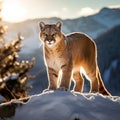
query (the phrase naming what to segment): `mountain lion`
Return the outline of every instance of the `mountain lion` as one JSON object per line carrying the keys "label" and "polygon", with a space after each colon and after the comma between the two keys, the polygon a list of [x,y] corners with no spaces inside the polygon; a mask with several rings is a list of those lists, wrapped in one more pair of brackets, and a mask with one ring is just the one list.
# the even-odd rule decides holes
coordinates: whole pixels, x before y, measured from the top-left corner
{"label": "mountain lion", "polygon": [[44,58],[47,70],[49,82],[49,85],[48,90],[55,90],[59,88],[60,89],[62,88],[69,89],[71,81],[71,77],[72,77],[75,84],[74,85],[74,91],[81,92],[82,92],[83,88],[84,81],[83,80],[82,74],[87,75],[90,82],[90,92],[94,92],[92,93],[98,92],[104,95],[110,95],[110,94],[106,89],[101,78],[97,62],[97,51],[95,43],[92,39],[85,34],[83,33],[72,33],[68,35],[64,35],[61,31],[61,22],[57,22],[56,24],[45,24],[44,22],[40,22],[40,39],[43,43]]}

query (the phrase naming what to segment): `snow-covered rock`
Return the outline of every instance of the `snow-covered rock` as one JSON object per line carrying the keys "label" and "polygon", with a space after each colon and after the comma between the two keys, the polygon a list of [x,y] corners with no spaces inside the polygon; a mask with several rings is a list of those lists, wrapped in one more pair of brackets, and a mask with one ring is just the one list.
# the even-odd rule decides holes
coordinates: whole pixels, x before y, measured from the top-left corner
{"label": "snow-covered rock", "polygon": [[[84,94],[74,93],[67,91],[60,91],[56,90],[58,91],[50,91],[40,94],[32,96],[31,97],[28,102],[24,104],[20,104],[19,102],[14,102],[16,103],[15,105],[10,103],[8,106],[9,109],[6,108],[6,111],[3,111],[7,105],[0,105],[0,118],[2,115],[6,115],[7,117],[7,111],[9,115],[5,120],[120,120],[120,97],[112,97],[104,96],[97,94]],[[10,106],[11,104],[12,108],[11,110]],[[10,112],[12,112],[11,115],[10,117]]]}

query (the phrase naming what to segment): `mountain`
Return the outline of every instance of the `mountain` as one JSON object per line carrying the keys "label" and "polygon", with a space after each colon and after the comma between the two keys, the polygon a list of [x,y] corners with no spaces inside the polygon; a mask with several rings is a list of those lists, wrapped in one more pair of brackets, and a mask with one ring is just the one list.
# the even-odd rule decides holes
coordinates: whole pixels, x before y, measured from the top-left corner
{"label": "mountain", "polygon": [[120,114],[119,116],[120,110],[120,97],[116,96],[117,97],[110,97],[104,96],[97,94],[83,94],[75,93],[67,91],[60,91],[56,90],[58,91],[51,91],[44,93],[32,96],[31,97],[28,101],[29,102],[23,103],[18,101],[14,101],[0,105],[0,119],[3,120],[120,120]]}
{"label": "mountain", "polygon": [[17,33],[19,33],[19,32],[23,35],[25,39],[23,42],[24,45],[23,52],[30,53],[34,50],[39,48],[41,43],[40,44],[39,37],[39,22],[42,21],[46,22],[47,23],[56,23],[57,21],[61,21],[63,22],[62,31],[67,34],[67,33],[74,32],[84,32],[89,35],[93,38],[95,38],[99,35],[113,27],[119,24],[120,24],[120,9],[118,8],[114,9],[106,8],[102,8],[97,14],[86,17],[82,17],[74,19],[69,19],[63,20],[59,18],[54,18],[56,17],[50,18],[34,19],[23,21],[25,22],[15,23],[7,23],[5,22],[4,24],[8,25],[8,30],[9,30],[7,34],[6,35],[7,38],[12,39],[16,38],[17,37]]}
{"label": "mountain", "polygon": [[[101,72],[104,80],[107,84],[108,85],[108,89],[111,89],[109,90],[114,91],[114,94],[120,95],[120,74],[119,76],[120,72],[120,45],[119,47],[120,43],[120,25],[119,25],[117,26],[116,26],[111,29],[103,34],[100,35],[100,36],[95,39],[97,45],[98,51],[98,61]],[[118,94],[117,92],[118,90]]]}

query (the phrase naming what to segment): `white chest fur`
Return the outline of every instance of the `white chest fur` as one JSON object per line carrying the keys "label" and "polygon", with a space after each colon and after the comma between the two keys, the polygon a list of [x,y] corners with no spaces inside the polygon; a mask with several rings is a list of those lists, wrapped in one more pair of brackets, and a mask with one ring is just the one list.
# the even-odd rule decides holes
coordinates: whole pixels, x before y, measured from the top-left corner
{"label": "white chest fur", "polygon": [[64,65],[64,58],[60,58],[59,56],[55,55],[57,56],[54,56],[53,55],[49,57],[49,60],[47,57],[46,62],[46,63],[48,67],[53,68],[56,70],[60,70],[62,65]]}

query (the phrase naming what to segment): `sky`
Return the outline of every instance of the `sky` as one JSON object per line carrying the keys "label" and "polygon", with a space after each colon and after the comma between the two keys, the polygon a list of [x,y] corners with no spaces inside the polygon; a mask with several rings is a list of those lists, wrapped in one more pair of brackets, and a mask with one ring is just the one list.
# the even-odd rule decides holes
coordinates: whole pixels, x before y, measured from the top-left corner
{"label": "sky", "polygon": [[106,7],[119,7],[120,9],[120,0],[1,0],[0,1],[2,1],[2,14],[3,20],[9,21],[12,22],[18,22],[23,20],[35,18],[52,17],[58,17],[63,19],[72,18],[70,19],[75,18],[83,16],[86,16],[97,13],[101,8]]}

